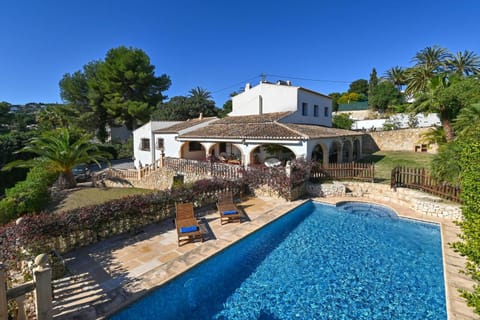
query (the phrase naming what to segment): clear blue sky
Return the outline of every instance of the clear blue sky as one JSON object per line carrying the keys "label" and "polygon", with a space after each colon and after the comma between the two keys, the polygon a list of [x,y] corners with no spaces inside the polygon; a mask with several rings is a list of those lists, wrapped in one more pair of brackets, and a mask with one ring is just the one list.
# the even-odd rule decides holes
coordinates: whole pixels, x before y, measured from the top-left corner
{"label": "clear blue sky", "polygon": [[[187,94],[190,89],[199,86],[211,92],[217,106],[221,107],[231,92],[237,90],[247,82],[259,83],[261,73],[268,74],[267,80],[290,79],[293,83],[325,94],[346,91],[351,81],[368,78],[374,66],[380,76],[394,65],[411,66],[412,57],[427,46],[439,45],[453,52],[468,50],[480,54],[480,0],[410,0],[396,1],[374,0],[312,0],[308,1],[260,0],[231,1],[227,0],[178,0],[166,1],[144,0],[84,0],[80,1],[60,0],[2,0],[0,7],[0,100],[16,104],[32,102],[61,102],[58,83],[65,73],[73,73],[90,61],[103,59],[109,49],[123,45],[142,49],[147,53],[156,69],[156,75],[168,74],[173,84],[166,93],[170,97]],[[313,79],[318,81],[299,80],[295,78]]]}

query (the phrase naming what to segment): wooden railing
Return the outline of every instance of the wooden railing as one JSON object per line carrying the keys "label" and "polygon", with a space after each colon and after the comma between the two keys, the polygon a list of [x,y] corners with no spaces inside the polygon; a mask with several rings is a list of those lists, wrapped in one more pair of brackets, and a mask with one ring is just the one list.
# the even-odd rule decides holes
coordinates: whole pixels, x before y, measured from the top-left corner
{"label": "wooden railing", "polygon": [[459,186],[452,185],[444,182],[439,182],[429,175],[427,171],[423,168],[396,167],[392,170],[391,179],[391,188],[402,187],[417,189],[438,196],[442,198],[456,202],[461,202],[460,195],[461,190]]}
{"label": "wooden railing", "polygon": [[319,167],[313,167],[310,176],[310,180],[313,182],[318,182],[323,180],[340,179],[348,179],[370,181],[374,182],[375,171],[375,167],[373,163],[360,163],[353,162],[349,163],[333,163],[329,164]]}

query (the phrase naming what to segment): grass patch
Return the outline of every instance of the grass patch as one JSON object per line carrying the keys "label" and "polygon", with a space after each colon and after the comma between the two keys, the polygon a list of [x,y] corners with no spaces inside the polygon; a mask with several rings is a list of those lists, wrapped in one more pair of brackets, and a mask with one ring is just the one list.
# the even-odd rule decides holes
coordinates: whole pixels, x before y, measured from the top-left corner
{"label": "grass patch", "polygon": [[62,196],[60,201],[51,205],[48,211],[57,211],[55,212],[65,211],[81,207],[98,204],[111,200],[118,199],[128,196],[140,194],[144,194],[154,192],[154,190],[131,188],[103,188],[83,187],[67,192],[63,198]]}
{"label": "grass patch", "polygon": [[391,173],[392,169],[397,166],[416,167],[429,169],[433,154],[404,151],[379,151],[360,160],[359,162],[368,163],[375,162],[375,181],[383,183],[390,183]]}

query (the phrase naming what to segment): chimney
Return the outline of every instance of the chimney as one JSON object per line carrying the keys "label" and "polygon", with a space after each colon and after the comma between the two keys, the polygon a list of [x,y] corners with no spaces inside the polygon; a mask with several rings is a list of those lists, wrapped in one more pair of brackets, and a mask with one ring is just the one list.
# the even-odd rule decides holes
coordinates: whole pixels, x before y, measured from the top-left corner
{"label": "chimney", "polygon": [[286,82],[287,86],[291,86],[292,85],[290,80],[287,80]]}
{"label": "chimney", "polygon": [[200,112],[198,119],[201,120],[203,119],[203,114],[204,113]]}
{"label": "chimney", "polygon": [[250,89],[251,89],[251,84],[250,83],[246,83],[245,87],[245,91],[246,91]]}

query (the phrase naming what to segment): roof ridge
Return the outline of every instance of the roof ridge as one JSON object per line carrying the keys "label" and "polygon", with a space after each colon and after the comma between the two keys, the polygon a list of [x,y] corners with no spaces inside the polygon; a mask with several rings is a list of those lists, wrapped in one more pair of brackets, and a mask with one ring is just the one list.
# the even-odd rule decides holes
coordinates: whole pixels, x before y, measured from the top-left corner
{"label": "roof ridge", "polygon": [[286,124],[280,123],[276,121],[273,122],[287,129],[288,130],[289,130],[296,133],[297,134],[303,137],[308,139],[309,138],[308,135],[306,135],[298,131],[287,126]]}

